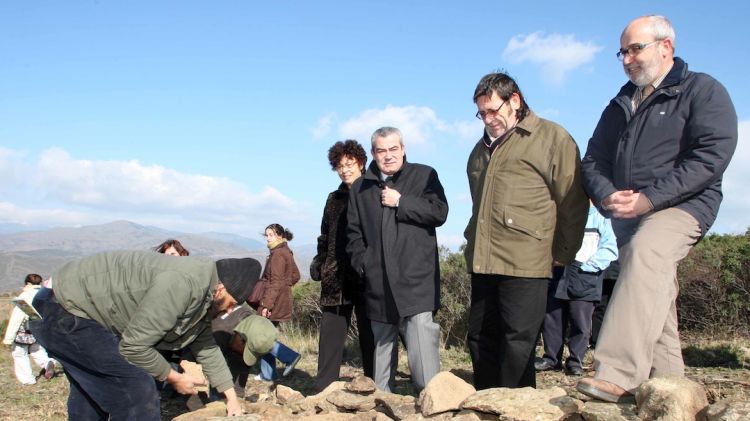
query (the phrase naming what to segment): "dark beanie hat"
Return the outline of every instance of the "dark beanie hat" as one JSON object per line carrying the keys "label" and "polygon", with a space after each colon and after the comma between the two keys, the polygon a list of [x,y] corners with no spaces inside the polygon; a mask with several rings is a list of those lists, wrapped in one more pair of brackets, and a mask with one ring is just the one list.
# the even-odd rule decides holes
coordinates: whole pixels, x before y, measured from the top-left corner
{"label": "dark beanie hat", "polygon": [[216,261],[216,266],[219,279],[231,296],[239,303],[244,303],[250,295],[261,273],[261,264],[256,260],[252,258],[231,258]]}

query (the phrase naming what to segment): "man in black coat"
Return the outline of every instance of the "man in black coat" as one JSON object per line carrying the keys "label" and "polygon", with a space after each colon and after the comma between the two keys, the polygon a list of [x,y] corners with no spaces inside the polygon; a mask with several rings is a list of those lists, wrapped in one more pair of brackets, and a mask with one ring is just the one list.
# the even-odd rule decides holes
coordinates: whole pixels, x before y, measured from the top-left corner
{"label": "man in black coat", "polygon": [[616,402],[633,393],[640,383],[651,377],[665,375],[685,375],[677,324],[676,301],[678,290],[676,275],[677,264],[706,232],[716,217],[722,197],[721,189],[722,177],[736,147],[738,132],[737,116],[727,90],[709,75],[689,71],[686,62],[674,56],[675,33],[669,21],[663,16],[645,16],[634,20],[623,30],[617,55],[622,61],[624,71],[630,80],[605,109],[590,141],[582,165],[584,187],[603,215],[612,217],[612,225],[618,240],[621,271],[605,316],[594,356],[595,377],[581,380],[577,387],[580,392],[599,399]]}
{"label": "man in black coat", "polygon": [[398,352],[397,343],[399,330],[403,332],[412,380],[417,389],[421,390],[440,369],[438,349],[439,343],[439,326],[434,320],[434,313],[440,306],[440,281],[436,229],[445,222],[448,212],[448,204],[436,171],[431,167],[406,162],[401,132],[396,128],[384,127],[373,132],[371,151],[374,161],[363,176],[352,185],[348,207],[347,252],[351,258],[351,265],[365,279],[365,295],[367,312],[371,320],[375,343],[374,381],[381,390],[392,391],[397,367],[391,363],[393,354]]}

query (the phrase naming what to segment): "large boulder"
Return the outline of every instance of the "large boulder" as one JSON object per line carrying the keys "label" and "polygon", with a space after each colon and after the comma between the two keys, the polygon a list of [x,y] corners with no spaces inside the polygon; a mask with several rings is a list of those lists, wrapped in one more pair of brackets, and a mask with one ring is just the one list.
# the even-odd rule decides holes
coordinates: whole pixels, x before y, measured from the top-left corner
{"label": "large boulder", "polygon": [[668,421],[697,421],[705,420],[705,411],[708,406],[708,402],[705,389],[699,384],[687,378],[678,376],[655,377],[644,382],[637,388],[635,396],[638,409],[638,416],[645,421],[651,420]]}
{"label": "large boulder", "polygon": [[477,392],[474,387],[452,373],[444,370],[432,378],[420,395],[418,404],[423,415],[428,416],[449,411],[458,411],[462,402],[467,398]]}

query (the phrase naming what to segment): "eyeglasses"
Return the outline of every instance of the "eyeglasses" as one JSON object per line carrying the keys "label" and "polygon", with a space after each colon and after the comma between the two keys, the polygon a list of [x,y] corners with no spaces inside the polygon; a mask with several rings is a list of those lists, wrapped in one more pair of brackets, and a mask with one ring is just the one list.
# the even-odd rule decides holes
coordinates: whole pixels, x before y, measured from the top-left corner
{"label": "eyeglasses", "polygon": [[337,171],[350,170],[354,168],[358,165],[358,161],[351,161],[349,162],[344,164],[340,164],[335,167],[336,172]]}
{"label": "eyeglasses", "polygon": [[496,109],[490,109],[486,111],[479,111],[474,115],[478,119],[483,120],[488,116],[491,118],[493,118],[498,114],[500,110],[504,105],[507,101],[503,101],[503,103]]}
{"label": "eyeglasses", "polygon": [[637,43],[629,45],[625,48],[621,48],[616,54],[617,58],[622,62],[626,56],[629,55],[632,57],[634,57],[640,53],[644,49],[658,42],[662,41],[662,39],[658,39],[648,43]]}

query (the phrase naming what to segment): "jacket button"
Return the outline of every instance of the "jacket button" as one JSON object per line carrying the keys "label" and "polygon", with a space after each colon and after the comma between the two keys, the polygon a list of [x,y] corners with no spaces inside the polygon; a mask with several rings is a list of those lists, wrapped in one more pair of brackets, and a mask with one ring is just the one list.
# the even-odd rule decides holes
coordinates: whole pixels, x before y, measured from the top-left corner
{"label": "jacket button", "polygon": [[475,269],[478,270],[479,270],[480,266],[481,265],[475,265]]}
{"label": "jacket button", "polygon": [[481,223],[484,223],[484,220],[482,219],[481,218],[479,222]]}
{"label": "jacket button", "polygon": [[512,224],[513,222],[512,218],[509,218],[507,221],[508,224]]}

